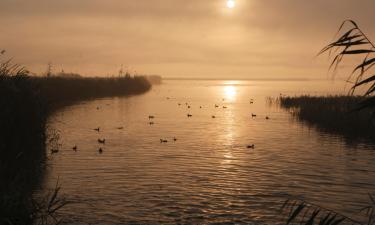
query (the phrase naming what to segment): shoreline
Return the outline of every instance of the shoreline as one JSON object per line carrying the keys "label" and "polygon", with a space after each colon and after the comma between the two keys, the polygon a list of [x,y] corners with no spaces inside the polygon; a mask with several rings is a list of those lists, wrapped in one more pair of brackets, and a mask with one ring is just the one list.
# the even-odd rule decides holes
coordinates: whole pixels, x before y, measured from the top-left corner
{"label": "shoreline", "polygon": [[0,155],[0,183],[5,184],[0,186],[0,224],[9,220],[14,224],[31,224],[41,216],[40,208],[35,208],[35,199],[31,196],[43,179],[43,174],[47,159],[47,143],[53,143],[58,137],[47,135],[47,121],[50,115],[60,109],[80,101],[113,96],[130,96],[144,93],[150,90],[152,86],[146,77],[123,77],[101,78],[75,78],[53,77],[35,77],[24,74],[9,75],[0,73],[0,105],[4,110],[0,110]]}
{"label": "shoreline", "polygon": [[282,108],[288,110],[298,121],[306,123],[308,126],[316,128],[321,131],[342,136],[348,144],[349,143],[362,142],[375,143],[375,125],[372,111],[368,109],[356,110],[360,103],[367,98],[360,96],[348,96],[344,95],[322,96],[315,96],[303,95],[294,97],[286,96],[281,97],[277,100]]}

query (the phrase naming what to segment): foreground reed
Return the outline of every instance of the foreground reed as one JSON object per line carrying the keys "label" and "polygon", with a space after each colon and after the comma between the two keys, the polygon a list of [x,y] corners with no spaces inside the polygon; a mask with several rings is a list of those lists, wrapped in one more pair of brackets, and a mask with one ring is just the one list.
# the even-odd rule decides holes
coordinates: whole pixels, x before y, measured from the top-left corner
{"label": "foreground reed", "polygon": [[304,95],[306,96],[290,97],[280,97],[279,100],[281,107],[288,109],[296,118],[309,124],[323,131],[332,132],[343,136],[352,140],[357,139],[363,139],[373,141],[375,141],[375,127],[373,121],[373,112],[368,109],[360,110],[362,111],[355,110],[356,106],[365,100],[365,97],[357,96],[312,96]]}

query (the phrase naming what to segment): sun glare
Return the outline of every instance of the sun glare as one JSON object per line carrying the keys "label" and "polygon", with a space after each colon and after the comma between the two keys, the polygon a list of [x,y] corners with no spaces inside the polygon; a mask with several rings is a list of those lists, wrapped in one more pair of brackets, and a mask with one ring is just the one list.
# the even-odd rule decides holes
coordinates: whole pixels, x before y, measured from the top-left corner
{"label": "sun glare", "polygon": [[235,1],[233,0],[228,0],[227,3],[227,7],[231,9],[235,7]]}
{"label": "sun glare", "polygon": [[225,86],[224,89],[224,94],[225,98],[231,101],[234,101],[236,99],[237,91],[235,87],[236,86]]}

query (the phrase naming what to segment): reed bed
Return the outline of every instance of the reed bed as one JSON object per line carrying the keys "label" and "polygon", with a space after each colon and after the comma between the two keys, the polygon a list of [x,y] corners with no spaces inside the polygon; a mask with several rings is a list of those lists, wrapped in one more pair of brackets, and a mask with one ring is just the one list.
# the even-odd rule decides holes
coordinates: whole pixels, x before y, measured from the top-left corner
{"label": "reed bed", "polygon": [[[41,77],[29,76],[29,71],[8,61],[0,64],[0,185],[0,224],[33,224],[36,218],[41,218],[41,224],[47,224],[46,221],[59,222],[53,219],[53,215],[62,203],[58,201],[54,204],[59,187],[55,191],[52,200],[46,200],[47,204],[39,204],[32,198],[33,192],[43,178],[43,172],[46,160],[46,148],[45,144],[49,139],[46,134],[46,122],[49,114],[58,108],[77,101],[95,98],[139,94],[149,90],[152,86],[145,77],[120,77],[98,78],[66,77],[53,76],[49,77]],[[47,205],[49,208],[41,207]]]}
{"label": "reed bed", "polygon": [[306,122],[309,125],[317,128],[323,131],[336,133],[342,135],[350,140],[362,139],[368,141],[375,142],[375,133],[374,116],[373,111],[369,109],[357,110],[357,106],[361,104],[367,98],[362,96],[314,96],[304,95],[306,96],[288,97],[289,96],[279,98],[279,102],[282,107],[289,110],[298,120]]}

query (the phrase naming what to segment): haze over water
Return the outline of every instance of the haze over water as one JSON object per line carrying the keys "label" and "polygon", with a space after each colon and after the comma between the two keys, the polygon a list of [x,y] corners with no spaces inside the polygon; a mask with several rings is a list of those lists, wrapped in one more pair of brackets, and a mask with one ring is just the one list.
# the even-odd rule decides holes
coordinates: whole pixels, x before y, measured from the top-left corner
{"label": "haze over water", "polygon": [[[133,224],[180,223],[207,224],[222,222],[237,224],[279,224],[278,210],[286,194],[298,196],[327,207],[349,214],[356,212],[368,203],[367,193],[375,187],[374,147],[362,144],[348,146],[341,137],[320,132],[293,119],[290,113],[266,102],[266,97],[277,97],[281,94],[292,95],[306,94],[319,95],[346,93],[343,82],[315,81],[282,81],[166,80],[162,85],[154,86],[152,90],[144,95],[120,98],[109,98],[83,102],[62,109],[49,118],[49,126],[60,132],[61,153],[52,156],[44,185],[45,191],[55,186],[57,178],[62,188],[62,194],[73,203],[62,209],[60,213],[65,217],[65,224]],[[106,138],[106,145],[99,145],[97,138]],[[154,124],[150,125],[149,115],[155,115]],[[77,153],[71,149],[75,144],[79,147]],[[255,144],[255,149],[249,149],[245,146]],[[160,139],[167,139],[168,143],[160,143]],[[98,153],[99,146],[103,148],[103,154]],[[92,129],[100,127],[99,133]],[[256,118],[251,117],[252,113],[257,114]],[[189,112],[193,117],[187,118]],[[252,97],[254,104],[249,103]],[[190,110],[185,103],[191,106]]]}

